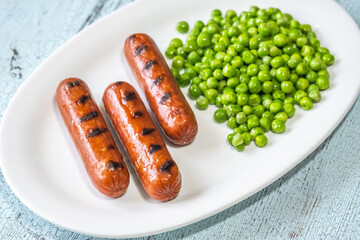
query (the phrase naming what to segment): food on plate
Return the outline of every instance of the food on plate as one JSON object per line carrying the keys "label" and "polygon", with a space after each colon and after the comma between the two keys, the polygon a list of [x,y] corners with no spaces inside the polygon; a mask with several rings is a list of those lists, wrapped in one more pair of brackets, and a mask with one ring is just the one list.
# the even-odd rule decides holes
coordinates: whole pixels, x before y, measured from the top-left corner
{"label": "food on plate", "polygon": [[161,201],[167,201],[176,197],[180,191],[181,185],[181,175],[177,165],[171,156],[159,132],[156,128],[141,99],[135,89],[128,82],[117,82],[110,85],[105,91],[103,98],[103,103],[116,131],[122,142],[138,177],[144,188],[151,198]]}
{"label": "food on plate", "polygon": [[313,106],[321,100],[321,91],[328,89],[330,85],[330,77],[327,67],[334,64],[335,59],[328,49],[322,46],[311,26],[307,24],[301,24],[290,15],[275,8],[262,9],[253,6],[238,15],[234,10],[228,10],[223,14],[218,8],[212,11],[210,20],[206,23],[197,20],[184,41],[177,37],[173,38],[165,52],[167,58],[172,59],[171,70],[180,87],[189,86],[188,92],[190,97],[195,100],[197,108],[201,110],[207,109],[209,104],[213,104],[218,108],[213,115],[215,122],[222,123],[227,122],[228,127],[234,131],[228,135],[228,141],[236,150],[241,151],[253,141],[257,147],[264,147],[268,141],[265,133],[269,131],[276,133],[283,133],[286,129],[286,121],[295,114],[295,104],[304,110],[311,110]]}
{"label": "food on plate", "polygon": [[122,156],[118,149],[102,115],[96,103],[93,99],[90,91],[86,83],[80,79],[76,78],[69,78],[62,81],[59,85],[56,92],[56,101],[61,114],[66,126],[81,157],[87,172],[93,184],[99,191],[107,196],[115,198],[124,194],[129,184],[129,173],[125,164]]}
{"label": "food on plate", "polygon": [[151,108],[163,131],[169,140],[174,144],[183,145],[191,143],[194,139],[198,131],[198,126],[193,112],[182,93],[172,74],[168,66],[155,43],[150,37],[145,34],[138,33],[130,36],[125,40],[124,52],[128,63],[137,80],[140,87],[144,92]]}

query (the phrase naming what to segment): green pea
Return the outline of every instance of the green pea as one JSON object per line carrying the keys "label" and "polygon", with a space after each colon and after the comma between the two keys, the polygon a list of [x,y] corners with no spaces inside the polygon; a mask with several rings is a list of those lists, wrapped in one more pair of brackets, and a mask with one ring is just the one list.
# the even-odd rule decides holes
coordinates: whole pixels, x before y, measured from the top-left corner
{"label": "green pea", "polygon": [[257,105],[261,103],[261,97],[257,94],[252,94],[249,96],[248,103],[249,101],[249,105],[253,106]]}
{"label": "green pea", "polygon": [[205,69],[204,69],[200,71],[200,75],[199,75],[201,79],[206,80],[212,76],[212,72],[211,69],[207,69],[209,68]]}
{"label": "green pea", "polygon": [[316,84],[320,90],[325,90],[329,88],[330,84],[329,79],[324,76],[318,76],[317,81],[316,79]]}
{"label": "green pea", "polygon": [[177,81],[180,87],[185,87],[189,85],[191,80],[191,79],[188,73],[184,72],[186,73],[182,73],[178,79],[177,77]]}
{"label": "green pea", "polygon": [[237,134],[234,134],[232,141],[232,145],[235,147],[240,146],[238,145],[243,144],[243,136],[239,133],[235,133]]}
{"label": "green pea", "polygon": [[204,92],[208,89],[207,86],[206,82],[204,82],[206,81],[202,82],[198,85],[200,89],[202,92],[202,93],[206,93]]}
{"label": "green pea", "polygon": [[285,65],[285,61],[283,57],[281,56],[278,56],[274,57],[271,61],[271,65],[273,68],[277,68],[281,67]]}
{"label": "green pea", "polygon": [[243,138],[243,144],[247,146],[248,144],[249,146],[252,140],[252,138],[250,134],[251,133],[245,132],[241,134]]}
{"label": "green pea", "polygon": [[276,70],[276,79],[281,82],[283,81],[287,81],[290,77],[290,72],[288,68],[284,67],[281,67]]}
{"label": "green pea", "polygon": [[234,117],[229,117],[227,123],[228,127],[232,129],[236,129],[234,128],[238,127],[238,125],[236,121],[236,118]]}
{"label": "green pea", "polygon": [[295,69],[296,73],[300,75],[306,75],[308,73],[309,69],[308,65],[305,63],[302,62],[298,64]]}
{"label": "green pea", "polygon": [[242,58],[245,63],[249,65],[250,64],[255,62],[257,58],[256,56],[253,52],[249,51],[244,51],[242,55]]}
{"label": "green pea", "polygon": [[311,110],[313,108],[313,104],[310,98],[306,97],[303,97],[300,101],[300,103],[299,104],[302,109],[307,110]]}
{"label": "green pea", "polygon": [[197,38],[197,45],[202,48],[209,47],[211,44],[211,38],[210,34],[206,32],[202,32],[202,34],[201,32]]}
{"label": "green pea", "polygon": [[200,97],[201,95],[201,89],[196,85],[194,84],[190,86],[188,90],[189,92],[189,94],[192,99],[196,99]]}
{"label": "green pea", "polygon": [[315,51],[311,46],[307,45],[306,45],[302,47],[301,52],[301,56],[304,56],[302,57],[309,55],[311,56],[312,55],[316,52]]}
{"label": "green pea", "polygon": [[187,57],[187,61],[192,64],[195,64],[200,61],[200,57],[198,53],[196,51],[192,51],[192,53],[191,51]]}
{"label": "green pea", "polygon": [[281,133],[285,132],[286,128],[285,123],[279,120],[276,119],[272,121],[271,126],[271,131],[278,134]]}
{"label": "green pea", "polygon": [[261,117],[265,110],[265,107],[264,106],[259,104],[259,105],[254,106],[253,109],[253,114],[254,114],[259,118]]}
{"label": "green pea", "polygon": [[205,98],[205,97],[201,97],[196,100],[196,105],[198,109],[202,110],[206,110],[208,107],[209,103],[208,99]]}
{"label": "green pea", "polygon": [[328,66],[329,66],[333,65],[335,61],[335,57],[331,54],[329,53],[327,53],[322,56],[322,61]]}
{"label": "green pea", "polygon": [[281,89],[284,93],[288,94],[292,92],[294,89],[293,83],[290,81],[283,81],[281,84]]}
{"label": "green pea", "polygon": [[229,78],[227,81],[227,86],[232,87],[230,88],[234,88],[238,86],[239,84],[239,79],[237,78]]}
{"label": "green pea", "polygon": [[243,93],[239,93],[241,94],[238,94],[237,99],[237,104],[240,106],[244,106],[248,104],[248,95]]}
{"label": "green pea", "polygon": [[321,101],[321,95],[319,91],[317,90],[312,90],[308,92],[308,97],[315,103],[316,103]]}
{"label": "green pea", "polygon": [[261,148],[266,146],[268,142],[268,141],[267,137],[263,134],[260,134],[255,137],[255,142],[256,146],[261,147]]}
{"label": "green pea", "polygon": [[275,90],[272,95],[272,96],[274,100],[279,99],[283,101],[284,99],[285,101],[285,93],[283,91],[279,90]]}
{"label": "green pea", "polygon": [[310,64],[310,68],[315,71],[317,71],[321,70],[324,66],[324,65],[323,61],[319,58],[315,58],[311,60]]}
{"label": "green pea", "polygon": [[280,33],[280,34],[275,35],[273,39],[275,45],[279,47],[283,47],[284,46],[288,43],[289,39],[285,34]]}
{"label": "green pea", "polygon": [[260,118],[259,122],[259,126],[266,132],[268,132],[270,130],[271,126],[271,120],[267,117],[264,117]]}
{"label": "green pea", "polygon": [[231,135],[230,133],[227,137],[227,139],[230,144],[231,145],[232,145],[232,141],[235,134],[233,132]]}
{"label": "green pea", "polygon": [[250,76],[254,76],[258,74],[259,69],[257,64],[250,64],[247,68],[247,75]]}
{"label": "green pea", "polygon": [[224,107],[223,106],[222,102],[221,101],[221,95],[219,95],[216,97],[215,104],[216,106],[220,108]]}
{"label": "green pea", "polygon": [[226,92],[222,94],[221,98],[222,102],[224,105],[235,104],[237,100],[236,94],[232,92]]}
{"label": "green pea", "polygon": [[304,78],[299,78],[296,83],[295,86],[297,90],[301,90],[305,91],[306,89],[309,85],[310,84],[308,80]]}
{"label": "green pea", "polygon": [[169,47],[175,48],[176,49],[183,46],[183,43],[181,39],[177,38],[173,38],[170,42]]}
{"label": "green pea", "polygon": [[194,77],[192,80],[192,85],[198,85],[203,81],[198,77]]}
{"label": "green pea", "polygon": [[183,57],[179,56],[175,56],[173,59],[172,65],[174,68],[181,69],[184,67],[185,61]]}
{"label": "green pea", "polygon": [[226,121],[227,121],[228,117],[227,113],[225,109],[219,108],[221,109],[217,109],[214,113],[214,120],[218,123],[222,123]]}
{"label": "green pea", "polygon": [[224,76],[230,78],[234,77],[236,74],[236,68],[231,65],[225,65],[222,71],[223,75]]}
{"label": "green pea", "polygon": [[323,76],[327,78],[328,80],[330,78],[330,74],[329,73],[326,69],[324,69],[320,70],[318,73],[317,71],[318,76]]}
{"label": "green pea", "polygon": [[259,119],[257,118],[251,118],[247,120],[247,123],[248,129],[251,129],[255,127],[259,126]]}
{"label": "green pea", "polygon": [[239,124],[243,124],[247,122],[247,118],[245,113],[244,112],[240,112],[236,114],[236,122]]}
{"label": "green pea", "polygon": [[280,111],[282,107],[281,103],[277,102],[273,102],[272,104],[271,102],[270,108],[270,112],[272,113],[276,113]]}
{"label": "green pea", "polygon": [[260,81],[256,78],[252,79],[251,79],[248,84],[248,88],[251,93],[259,93],[262,89],[262,85]]}
{"label": "green pea", "polygon": [[214,77],[209,77],[206,81],[207,88],[214,89],[218,87],[219,83]]}
{"label": "green pea", "polygon": [[306,79],[311,83],[315,82],[318,76],[316,72],[311,70],[306,74]]}
{"label": "green pea", "polygon": [[227,115],[230,117],[235,117],[241,110],[241,106],[232,104],[230,105],[226,105],[228,106],[224,107],[227,112]]}
{"label": "green pea", "polygon": [[273,117],[276,119],[284,122],[285,123],[287,121],[288,117],[286,113],[287,112],[279,112]]}
{"label": "green pea", "polygon": [[286,104],[288,103],[294,105],[295,104],[294,99],[293,97],[287,97],[286,99],[285,97],[284,104]]}
{"label": "green pea", "polygon": [[207,98],[210,104],[215,104],[215,101],[218,94],[218,91],[215,89],[207,89],[205,92],[205,98]]}
{"label": "green pea", "polygon": [[250,134],[253,140],[255,140],[256,136],[261,135],[265,134],[264,133],[264,130],[260,127],[255,127],[250,130]]}
{"label": "green pea", "polygon": [[304,97],[307,97],[307,93],[302,90],[299,90],[295,92],[293,98],[294,96],[294,100],[296,104],[299,104],[301,99]]}
{"label": "green pea", "polygon": [[282,52],[278,47],[274,46],[273,45],[270,49],[269,54],[271,57],[279,56],[283,53]]}
{"label": "green pea", "polygon": [[295,112],[295,108],[293,104],[289,103],[284,103],[283,108],[283,110],[286,114],[288,118],[290,118],[294,116]]}
{"label": "green pea", "polygon": [[253,111],[253,108],[249,105],[245,105],[245,107],[244,105],[242,110],[246,115],[250,115]]}

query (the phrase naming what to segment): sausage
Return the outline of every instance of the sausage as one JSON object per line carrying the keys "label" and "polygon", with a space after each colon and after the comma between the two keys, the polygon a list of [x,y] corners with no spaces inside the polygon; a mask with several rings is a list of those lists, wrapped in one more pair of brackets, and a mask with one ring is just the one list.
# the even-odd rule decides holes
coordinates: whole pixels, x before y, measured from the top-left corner
{"label": "sausage", "polygon": [[69,78],[62,81],[59,85],[56,92],[56,101],[65,124],[72,138],[85,166],[87,172],[94,186],[102,193],[107,196],[115,198],[124,194],[129,184],[129,173],[122,156],[118,149],[102,115],[96,103],[93,99],[89,89],[85,82],[77,78]]}
{"label": "sausage", "polygon": [[154,114],[167,138],[174,144],[183,145],[191,143],[194,139],[198,131],[198,127],[195,116],[192,110],[181,91],[166,62],[153,40],[147,34],[138,33],[132,35],[126,39],[124,47],[125,56],[130,67],[137,80],[140,87],[145,94],[150,107]]}
{"label": "sausage", "polygon": [[181,175],[177,165],[171,156],[159,132],[156,128],[140,97],[134,88],[128,82],[117,82],[112,84],[105,90],[103,98],[103,103],[117,133],[123,144],[134,169],[144,189],[151,198],[161,201],[169,201],[177,196],[181,187]]}

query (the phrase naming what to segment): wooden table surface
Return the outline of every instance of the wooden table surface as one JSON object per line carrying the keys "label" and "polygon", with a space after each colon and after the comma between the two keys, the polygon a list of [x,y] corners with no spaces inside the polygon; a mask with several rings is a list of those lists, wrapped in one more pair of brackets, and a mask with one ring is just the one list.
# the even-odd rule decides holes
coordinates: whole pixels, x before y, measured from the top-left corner
{"label": "wooden table surface", "polygon": [[[289,172],[269,186],[243,201],[230,208],[204,220],[179,229],[142,239],[360,239],[360,102],[359,97],[346,117],[335,130],[314,152]],[[59,1],[37,0],[31,1],[9,0],[1,0],[0,10],[0,121],[11,98],[21,84],[42,61],[67,40],[90,24],[111,12],[131,2],[130,0],[67,0]],[[97,239],[97,238],[72,232],[49,223],[33,213],[17,199],[5,181],[0,171],[0,239]],[[360,0],[336,0],[350,15],[360,26]],[[360,57],[353,61],[359,61]]]}

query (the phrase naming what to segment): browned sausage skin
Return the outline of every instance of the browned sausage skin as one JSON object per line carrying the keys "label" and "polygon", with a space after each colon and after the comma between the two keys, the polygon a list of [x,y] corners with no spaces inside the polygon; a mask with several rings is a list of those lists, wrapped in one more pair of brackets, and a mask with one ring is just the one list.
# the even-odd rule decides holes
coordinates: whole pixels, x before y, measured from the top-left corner
{"label": "browned sausage skin", "polygon": [[167,201],[176,197],[180,191],[181,185],[181,175],[177,166],[170,154],[160,134],[156,128],[151,118],[137,92],[131,85],[125,82],[118,82],[110,85],[105,91],[103,98],[103,102],[106,110],[123,144],[131,162],[145,190],[151,198],[161,201]]}
{"label": "browned sausage skin", "polygon": [[151,108],[161,127],[168,139],[175,144],[184,145],[193,141],[198,131],[198,126],[193,111],[187,102],[162,55],[153,40],[145,34],[138,33],[132,35],[125,40],[124,52],[129,65],[135,76],[141,88],[144,92]]}
{"label": "browned sausage skin", "polygon": [[124,194],[129,184],[129,173],[121,155],[98,107],[92,97],[89,89],[85,82],[77,78],[69,78],[62,81],[59,85],[56,92],[56,98],[58,107],[69,132],[81,157],[90,178],[95,187],[102,193],[110,197],[118,197]]}

